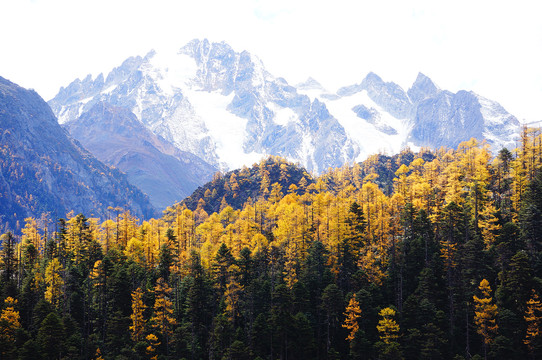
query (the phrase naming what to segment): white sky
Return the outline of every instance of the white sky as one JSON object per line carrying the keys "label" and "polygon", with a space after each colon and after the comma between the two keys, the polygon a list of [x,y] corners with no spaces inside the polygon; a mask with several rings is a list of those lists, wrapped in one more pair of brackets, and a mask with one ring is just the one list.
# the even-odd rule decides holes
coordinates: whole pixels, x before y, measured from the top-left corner
{"label": "white sky", "polygon": [[525,121],[542,120],[542,2],[538,0],[491,0],[417,1],[363,0],[148,0],[0,0],[0,75],[22,86],[34,89],[47,100],[74,79],[109,71],[130,56],[143,55],[153,48],[180,47],[195,38],[227,42],[237,51],[247,50],[261,58],[268,71],[294,85],[311,75],[330,90],[360,82],[369,71],[374,71],[386,81],[394,81],[407,90],[420,71],[426,74],[440,87],[454,92],[462,89],[471,90],[499,102],[510,112]]}

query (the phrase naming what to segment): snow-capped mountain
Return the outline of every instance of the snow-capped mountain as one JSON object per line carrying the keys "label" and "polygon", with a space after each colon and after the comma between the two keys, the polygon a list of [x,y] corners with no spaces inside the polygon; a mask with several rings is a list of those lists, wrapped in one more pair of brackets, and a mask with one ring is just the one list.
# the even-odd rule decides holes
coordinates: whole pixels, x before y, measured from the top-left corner
{"label": "snow-capped mountain", "polygon": [[428,77],[420,74],[408,92],[393,82],[385,82],[377,74],[369,73],[360,83],[341,88],[335,93],[328,92],[316,80],[311,79],[294,87],[282,78],[274,76],[267,72],[261,60],[246,51],[237,52],[225,43],[211,43],[206,40],[194,40],[172,53],[151,51],[145,57],[131,57],[107,75],[76,80],[62,90],[49,102],[61,123],[76,119],[100,100],[130,109],[144,125],[182,150],[193,153],[206,161],[223,169],[230,169],[251,164],[268,154],[283,156],[304,166],[311,171],[320,172],[330,167],[361,160],[376,152],[395,153],[405,146],[454,147],[460,142],[474,137],[487,140],[497,151],[503,146],[512,147],[519,128],[519,122],[498,104],[471,92],[461,91],[455,94],[438,88]]}
{"label": "snow-capped mountain", "polygon": [[474,138],[487,141],[495,152],[504,147],[513,148],[519,132],[520,122],[497,103],[472,92],[462,91],[455,93],[441,89],[428,77],[420,73],[410,89],[406,92],[398,85],[392,82],[385,82],[374,73],[369,73],[361,83],[341,88],[334,94],[312,88],[300,91],[323,101],[332,115],[336,117],[354,143],[360,147],[358,161],[373,153],[382,151],[395,154],[404,146],[437,148],[442,147],[455,148],[460,142]]}
{"label": "snow-capped mountain", "polygon": [[94,79],[90,77],[72,82],[67,88],[63,88],[50,103],[60,122],[64,123],[76,118],[100,101],[127,108],[134,112],[140,121],[153,131],[176,145],[179,149],[190,152],[213,164],[226,168],[234,168],[257,161],[267,154],[280,155],[301,163],[310,170],[318,172],[333,166],[339,166],[357,157],[358,148],[348,137],[344,129],[319,99],[311,100],[308,96],[300,94],[283,79],[274,77],[266,71],[261,61],[246,51],[238,53],[225,43],[210,43],[206,40],[194,40],[176,52],[170,54],[151,51],[144,57],[134,57],[127,60],[119,67],[115,69],[105,78],[101,75]]}

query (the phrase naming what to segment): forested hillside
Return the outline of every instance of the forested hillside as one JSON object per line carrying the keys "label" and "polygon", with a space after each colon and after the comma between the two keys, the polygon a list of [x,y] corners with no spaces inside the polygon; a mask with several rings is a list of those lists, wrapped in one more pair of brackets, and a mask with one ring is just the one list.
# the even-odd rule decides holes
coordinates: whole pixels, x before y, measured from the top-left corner
{"label": "forested hillside", "polygon": [[[314,182],[312,176],[308,174],[306,170],[288,162],[280,157],[271,156],[250,168],[244,167],[239,170],[231,171],[225,174],[216,173],[212,181],[200,187],[190,196],[181,202],[190,210],[195,210],[199,207],[209,213],[220,212],[228,205],[237,210],[242,209],[247,201],[251,202],[255,199],[267,199],[271,196],[277,196],[283,189],[296,192],[300,194],[305,192],[307,186]],[[288,189],[294,184],[296,188]]]}
{"label": "forested hillside", "polygon": [[539,295],[542,290],[542,137],[538,130],[524,129],[518,149],[503,150],[493,158],[486,145],[473,139],[456,148],[414,154],[407,150],[395,157],[374,156],[364,163],[332,170],[315,179],[287,161],[272,157],[255,166],[215,177],[213,182],[199,189],[192,197],[167,209],[161,218],[141,221],[122,209],[109,211],[109,219],[97,219],[71,213],[53,224],[28,218],[21,234],[2,234],[0,298],[0,349],[2,359],[414,359],[533,359],[542,357],[540,328],[542,311]]}

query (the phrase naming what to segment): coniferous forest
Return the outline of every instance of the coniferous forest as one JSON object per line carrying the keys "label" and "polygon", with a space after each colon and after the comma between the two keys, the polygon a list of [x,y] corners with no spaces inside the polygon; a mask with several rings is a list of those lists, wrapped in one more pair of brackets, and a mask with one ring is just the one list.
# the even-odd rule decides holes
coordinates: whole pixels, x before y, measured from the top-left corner
{"label": "coniferous forest", "polygon": [[394,156],[376,155],[359,164],[330,170],[317,177],[280,158],[270,157],[255,165],[217,176],[185,201],[168,207],[161,218],[143,221],[121,208],[109,208],[107,219],[95,219],[89,214],[67,214],[63,219],[27,218],[21,228],[2,234],[0,270],[0,359],[484,359],[541,359],[542,283],[542,136],[538,130],[524,129],[517,148],[492,154],[487,145],[473,139],[454,149],[406,151]]}

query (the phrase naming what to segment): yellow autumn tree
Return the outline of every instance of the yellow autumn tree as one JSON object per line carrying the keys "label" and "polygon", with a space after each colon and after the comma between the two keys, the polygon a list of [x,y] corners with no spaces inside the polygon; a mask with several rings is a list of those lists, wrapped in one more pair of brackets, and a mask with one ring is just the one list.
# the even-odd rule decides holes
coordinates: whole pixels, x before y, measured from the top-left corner
{"label": "yellow autumn tree", "polygon": [[225,310],[228,318],[231,322],[235,322],[235,318],[239,312],[239,303],[240,297],[244,289],[242,285],[238,282],[236,278],[236,274],[240,272],[240,268],[236,265],[230,265],[228,269],[228,280],[224,294],[224,299],[226,307]]}
{"label": "yellow autumn tree", "polygon": [[444,201],[444,196],[442,191],[444,180],[443,171],[443,167],[438,157],[432,161],[424,163],[424,171],[422,175],[425,183],[427,183],[432,191],[428,194],[427,211],[432,222],[435,222],[439,212],[443,205]]}
{"label": "yellow autumn tree", "polygon": [[196,229],[196,235],[200,243],[210,242],[211,244],[216,245],[221,237],[224,233],[224,227],[217,213],[214,213],[207,217],[205,221],[199,225]]}
{"label": "yellow autumn tree", "polygon": [[151,319],[152,327],[159,333],[163,335],[167,347],[169,347],[169,342],[173,332],[173,326],[177,323],[173,315],[174,311],[171,299],[170,301],[172,290],[163,278],[159,278],[154,288],[155,298],[155,302],[153,308],[154,312]]}
{"label": "yellow autumn tree", "polygon": [[264,250],[268,245],[268,239],[263,235],[259,233],[258,233],[253,236],[253,237],[251,241],[251,246],[253,254],[257,254],[259,252]]}
{"label": "yellow autumn tree", "polygon": [[116,234],[117,229],[116,225],[114,221],[109,219],[103,222],[100,226],[101,227],[100,238],[99,237],[100,242],[104,247],[105,252],[108,252],[111,246],[114,242],[117,237],[117,232]]}
{"label": "yellow autumn tree", "polygon": [[102,260],[97,260],[94,264],[93,268],[89,275],[89,279],[93,287],[92,296],[97,305],[97,310],[101,315],[104,311],[104,307],[106,306],[106,282],[107,280],[105,268]]}
{"label": "yellow autumn tree", "polygon": [[194,215],[192,211],[188,209],[183,209],[181,213],[177,217],[176,221],[176,225],[177,239],[181,247],[184,251],[188,251],[190,247],[194,244],[195,236],[195,224]]}
{"label": "yellow autumn tree", "polygon": [[100,348],[97,348],[94,359],[97,360],[104,360],[103,356],[102,356]]}
{"label": "yellow autumn tree", "polygon": [[395,173],[396,177],[394,181],[396,188],[396,192],[409,201],[412,200],[409,195],[410,186],[407,176],[410,170],[408,166],[402,164],[399,168]]}
{"label": "yellow autumn tree", "polygon": [[382,255],[378,251],[378,247],[375,245],[367,245],[360,250],[360,257],[358,261],[358,267],[362,269],[369,282],[379,286],[381,285],[383,280],[386,276],[384,269],[384,266],[382,262]]}
{"label": "yellow autumn tree", "polygon": [[143,291],[139,286],[136,290],[131,293],[132,301],[132,313],[130,316],[132,323],[129,328],[131,332],[131,336],[132,340],[136,343],[143,340],[144,328],[146,323],[143,314],[146,308],[145,304],[143,302]]}
{"label": "yellow autumn tree", "polygon": [[288,288],[291,289],[298,280],[298,275],[297,252],[294,243],[290,243],[286,248],[286,260],[284,266],[284,270],[283,274],[284,276],[284,280]]}
{"label": "yellow autumn tree", "polygon": [[25,227],[21,230],[22,234],[22,242],[26,245],[32,244],[36,250],[42,250],[42,238],[39,232],[37,222],[34,218],[30,217],[25,219]]}
{"label": "yellow autumn tree", "polygon": [[348,305],[345,310],[344,314],[346,318],[342,326],[350,331],[346,339],[351,342],[354,340],[356,334],[359,329],[359,320],[361,316],[361,310],[359,302],[356,299],[356,294],[354,294],[350,300]]}
{"label": "yellow autumn tree", "polygon": [[263,198],[264,198],[268,195],[270,190],[269,190],[271,182],[270,181],[270,176],[269,171],[264,167],[264,163],[263,161],[260,165],[260,175],[261,179],[260,188],[260,193],[262,197]]}
{"label": "yellow autumn tree", "polygon": [[483,279],[478,287],[482,295],[481,299],[475,295],[473,297],[475,305],[475,315],[474,320],[477,327],[477,333],[482,336],[484,347],[484,353],[487,359],[487,346],[492,343],[499,327],[496,323],[496,317],[498,313],[497,305],[493,303],[493,299],[490,294],[491,290],[489,283],[486,279]]}
{"label": "yellow autumn tree", "polygon": [[390,307],[385,307],[379,313],[380,319],[378,323],[377,328],[379,335],[380,341],[375,344],[376,347],[379,353],[379,358],[384,359],[402,359],[402,354],[398,340],[400,328],[395,319],[396,311]]}
{"label": "yellow autumn tree", "polygon": [[101,288],[105,286],[105,271],[102,260],[97,260],[94,264],[93,268],[90,273],[89,277],[93,284],[95,288]]}
{"label": "yellow autumn tree", "polygon": [[128,242],[124,250],[124,254],[135,262],[141,264],[143,264],[145,260],[145,250],[143,242],[136,238],[132,237]]}
{"label": "yellow autumn tree", "polygon": [[525,339],[523,341],[527,346],[531,354],[534,350],[536,341],[540,338],[540,327],[542,319],[542,305],[538,296],[538,295],[533,288],[531,297],[527,303],[527,307],[525,313],[524,318],[527,324],[527,327]]}
{"label": "yellow autumn tree", "polygon": [[146,340],[148,344],[146,348],[146,352],[149,357],[150,360],[155,360],[159,357],[156,354],[156,348],[161,344],[158,340],[157,336],[153,334],[150,334],[146,336]]}
{"label": "yellow autumn tree", "polygon": [[45,294],[45,299],[55,307],[57,307],[60,305],[60,301],[62,294],[62,288],[64,284],[64,281],[62,277],[63,268],[58,259],[59,258],[53,258],[48,264],[45,271],[45,282],[47,286]]}
{"label": "yellow autumn tree", "polygon": [[16,330],[21,327],[20,318],[19,312],[14,308],[17,304],[17,300],[11,297],[7,297],[4,301],[4,308],[0,314],[0,358],[4,358],[14,348],[15,336]]}
{"label": "yellow autumn tree", "polygon": [[389,344],[394,341],[398,339],[400,327],[394,319],[396,312],[393,308],[387,307],[379,311],[379,316],[383,317],[379,321],[377,328],[380,338],[385,344]]}

